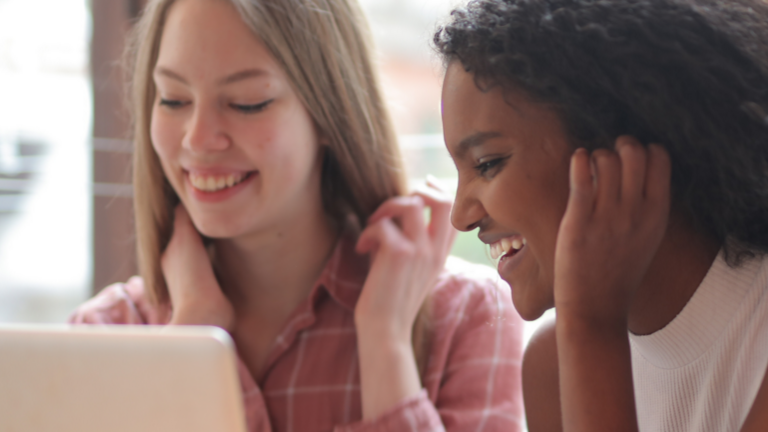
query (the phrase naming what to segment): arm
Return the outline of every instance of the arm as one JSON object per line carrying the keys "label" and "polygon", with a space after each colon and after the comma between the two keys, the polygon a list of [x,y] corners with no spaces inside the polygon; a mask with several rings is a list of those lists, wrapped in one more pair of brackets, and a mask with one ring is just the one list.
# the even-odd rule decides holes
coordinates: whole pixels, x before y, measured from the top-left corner
{"label": "arm", "polygon": [[601,149],[590,155],[581,148],[574,153],[571,166],[571,192],[558,236],[555,257],[555,306],[557,311],[556,332],[563,426],[566,431],[638,431],[635,407],[627,323],[630,302],[659,246],[666,230],[670,201],[670,163],[668,153],[654,144],[645,149],[632,137],[620,137],[616,144],[616,151]]}
{"label": "arm", "polygon": [[429,431],[514,432],[524,430],[520,381],[520,364],[522,355],[523,323],[512,304],[508,286],[498,287],[494,277],[489,277],[488,272],[476,273],[477,267],[471,266],[470,272],[455,272],[467,263],[458,262],[447,265],[453,274],[441,279],[431,299],[431,341],[429,353],[429,366],[423,378],[423,385],[426,389],[385,411],[383,415],[335,430],[347,432]]}
{"label": "arm", "polygon": [[[514,310],[507,286],[502,291],[492,279],[474,272],[457,274],[444,279],[439,278],[455,234],[448,221],[452,202],[433,188],[411,197],[396,198],[384,204],[372,217],[358,244],[358,252],[372,251],[373,262],[355,311],[359,349],[363,422],[341,430],[370,431],[465,431],[513,431],[522,429],[519,375],[522,340],[522,321]],[[430,311],[431,332],[430,365],[422,384],[410,340],[415,317],[431,290]],[[431,208],[431,221],[426,225],[423,214],[425,205]],[[441,288],[432,291],[439,279]],[[462,266],[451,266],[454,272]],[[429,386],[429,394],[421,389]]]}
{"label": "arm", "polygon": [[[403,401],[417,396],[422,388],[411,340],[413,326],[420,309],[438,278],[456,234],[448,222],[452,201],[434,187],[407,197],[394,198],[386,202],[369,218],[368,225],[358,240],[357,252],[371,254],[372,264],[355,310],[355,321],[358,339],[363,420],[373,420]],[[430,207],[432,216],[428,226],[424,218],[425,205]]]}
{"label": "arm", "polygon": [[527,424],[530,432],[561,432],[563,428],[561,414],[558,363],[555,322],[551,321],[545,324],[533,335],[526,348],[523,361],[522,374],[522,380],[524,401]]}
{"label": "arm", "polygon": [[741,432],[758,432],[768,430],[768,370],[764,377],[760,388],[744,424],[742,425]]}
{"label": "arm", "polygon": [[145,324],[161,324],[167,322],[167,311],[162,307],[152,307],[144,295],[143,280],[139,277],[132,277],[125,283],[115,283],[104,288],[96,295],[78,307],[71,315],[67,321],[71,324],[103,324],[107,325],[120,324],[140,325]]}

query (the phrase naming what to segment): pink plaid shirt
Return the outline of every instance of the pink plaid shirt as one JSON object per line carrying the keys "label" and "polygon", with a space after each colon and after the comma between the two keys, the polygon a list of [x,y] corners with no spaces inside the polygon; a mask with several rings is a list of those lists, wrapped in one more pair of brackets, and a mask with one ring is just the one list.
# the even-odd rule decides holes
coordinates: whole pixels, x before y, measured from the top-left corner
{"label": "pink plaid shirt", "polygon": [[[241,360],[239,368],[249,432],[302,432],[319,431],[352,432],[522,431],[523,417],[521,385],[522,321],[512,306],[509,289],[491,269],[450,258],[432,295],[430,346],[422,393],[407,399],[372,421],[362,421],[358,357],[353,311],[367,272],[368,260],[354,252],[354,238],[344,238],[339,243],[307,300],[296,309],[273,344],[262,383],[255,381]],[[142,280],[136,276],[125,283],[113,284],[77,309],[70,318],[71,323],[104,324],[166,324],[170,318],[170,307],[152,307],[145,297]]]}

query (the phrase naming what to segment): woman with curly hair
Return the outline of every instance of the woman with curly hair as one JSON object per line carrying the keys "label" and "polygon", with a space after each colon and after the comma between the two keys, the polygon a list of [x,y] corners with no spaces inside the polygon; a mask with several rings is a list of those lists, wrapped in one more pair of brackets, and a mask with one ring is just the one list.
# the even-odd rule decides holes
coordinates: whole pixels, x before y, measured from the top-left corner
{"label": "woman with curly hair", "polygon": [[554,306],[557,320],[537,333],[528,346],[523,365],[523,387],[530,431],[768,431],[768,201],[768,4],[761,0],[473,0],[437,32],[434,42],[448,64],[442,96],[445,139],[460,175],[452,222],[460,230],[479,228],[479,238],[490,245],[501,275],[512,287],[515,306],[525,319],[533,320]]}

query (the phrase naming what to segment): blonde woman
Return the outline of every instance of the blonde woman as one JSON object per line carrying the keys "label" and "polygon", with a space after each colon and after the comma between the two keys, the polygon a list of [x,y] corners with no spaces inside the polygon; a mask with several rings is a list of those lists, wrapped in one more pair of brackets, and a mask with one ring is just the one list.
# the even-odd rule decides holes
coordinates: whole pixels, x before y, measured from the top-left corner
{"label": "blonde woman", "polygon": [[[212,324],[228,330],[236,343],[249,431],[520,431],[522,413],[519,378],[522,328],[507,291],[498,290],[495,277],[460,261],[443,269],[453,235],[448,219],[451,205],[434,186],[406,197],[402,168],[394,137],[370,61],[363,17],[354,0],[151,0],[137,27],[131,51],[135,124],[135,204],[141,277],[109,287],[77,310],[71,320],[78,323]],[[432,211],[428,223],[424,217],[425,207]]]}

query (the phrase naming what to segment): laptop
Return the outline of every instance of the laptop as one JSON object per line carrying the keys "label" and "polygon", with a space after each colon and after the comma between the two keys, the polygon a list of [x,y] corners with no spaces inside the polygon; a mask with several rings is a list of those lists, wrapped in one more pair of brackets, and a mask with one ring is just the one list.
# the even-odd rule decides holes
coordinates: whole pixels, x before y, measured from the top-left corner
{"label": "laptop", "polygon": [[233,342],[224,330],[214,327],[170,326],[123,326],[0,325],[0,432],[212,432],[246,432],[245,420]]}

